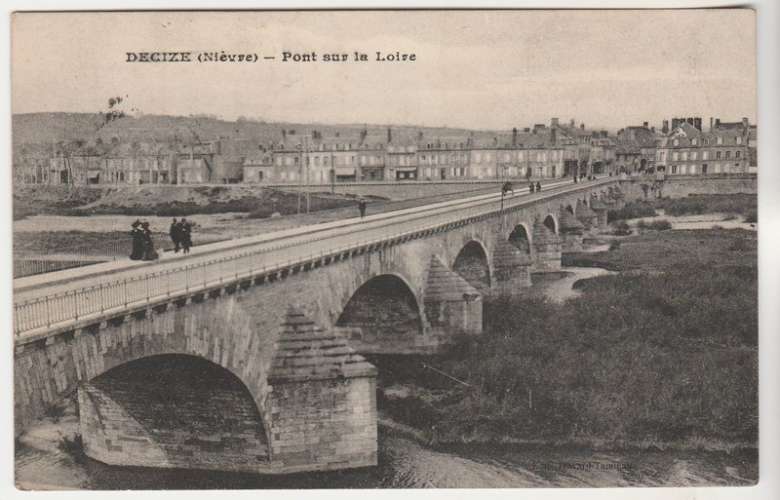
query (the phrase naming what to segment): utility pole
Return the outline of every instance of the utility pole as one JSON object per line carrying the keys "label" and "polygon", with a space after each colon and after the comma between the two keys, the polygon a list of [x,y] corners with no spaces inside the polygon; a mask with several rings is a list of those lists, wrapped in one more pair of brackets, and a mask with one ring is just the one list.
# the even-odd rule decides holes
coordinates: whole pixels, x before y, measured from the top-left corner
{"label": "utility pole", "polygon": [[310,168],[309,145],[309,137],[308,130],[304,138],[304,147],[306,178],[306,213],[308,214],[310,211],[310,193],[308,188],[310,180],[309,174]]}

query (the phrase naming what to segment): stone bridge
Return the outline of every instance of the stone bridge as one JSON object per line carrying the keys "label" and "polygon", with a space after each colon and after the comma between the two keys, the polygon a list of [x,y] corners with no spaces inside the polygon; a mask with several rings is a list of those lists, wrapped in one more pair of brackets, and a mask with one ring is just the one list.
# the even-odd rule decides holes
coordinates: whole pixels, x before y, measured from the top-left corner
{"label": "stone bridge", "polygon": [[560,269],[561,252],[579,249],[586,235],[605,225],[607,208],[624,202],[619,179],[607,178],[590,182],[550,184],[540,193],[491,194],[199,247],[192,254],[150,262],[114,262],[20,279],[14,282],[15,319],[15,429],[17,434],[64,398],[78,393],[81,428],[86,454],[108,464],[282,473],[376,465],[377,443],[375,390],[376,370],[359,353],[429,353],[458,336],[482,333],[482,300],[492,294],[520,294],[531,285],[530,273]]}

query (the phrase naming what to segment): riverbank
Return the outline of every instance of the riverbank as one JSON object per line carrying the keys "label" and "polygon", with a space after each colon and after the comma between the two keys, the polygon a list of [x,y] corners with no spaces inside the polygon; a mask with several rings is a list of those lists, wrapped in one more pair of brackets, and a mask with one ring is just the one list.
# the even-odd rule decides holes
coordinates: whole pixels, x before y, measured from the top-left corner
{"label": "riverbank", "polygon": [[[488,299],[485,303],[485,330],[481,338],[465,339],[438,357],[423,359],[380,359],[380,406],[394,419],[426,433],[433,442],[447,447],[478,443],[559,446],[604,451],[648,451],[752,453],[757,445],[757,280],[756,235],[753,231],[712,229],[708,230],[656,232],[622,238],[607,251],[566,255],[566,263],[586,267],[606,267],[616,274],[577,281],[581,295],[555,301],[542,297]],[[463,383],[438,375],[424,366],[433,366]]]}

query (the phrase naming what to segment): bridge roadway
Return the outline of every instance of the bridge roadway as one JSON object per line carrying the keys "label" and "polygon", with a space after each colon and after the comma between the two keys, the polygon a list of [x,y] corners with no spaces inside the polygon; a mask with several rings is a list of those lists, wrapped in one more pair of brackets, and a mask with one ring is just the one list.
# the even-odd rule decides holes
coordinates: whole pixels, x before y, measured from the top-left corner
{"label": "bridge roadway", "polygon": [[[204,245],[196,248],[188,256],[167,253],[161,260],[150,262],[122,260],[27,277],[14,280],[14,329],[16,345],[24,344],[62,332],[104,320],[110,317],[221,286],[285,271],[296,272],[304,266],[351,252],[365,250],[380,244],[408,238],[414,235],[502,210],[501,193],[491,193],[368,216],[312,225],[245,238]],[[574,184],[569,180],[546,184],[540,193],[529,193],[526,186],[519,187],[517,191],[504,197],[503,210],[531,204],[544,199],[615,182],[615,178],[603,178]]]}

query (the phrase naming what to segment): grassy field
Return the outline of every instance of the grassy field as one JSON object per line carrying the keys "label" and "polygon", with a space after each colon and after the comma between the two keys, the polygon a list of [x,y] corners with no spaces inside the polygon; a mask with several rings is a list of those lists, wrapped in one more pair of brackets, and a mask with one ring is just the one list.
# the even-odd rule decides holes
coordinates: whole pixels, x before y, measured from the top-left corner
{"label": "grassy field", "polygon": [[[456,344],[449,353],[433,359],[407,360],[380,360],[380,384],[392,389],[380,398],[380,406],[394,418],[428,431],[440,442],[535,440],[550,443],[583,443],[604,448],[670,446],[713,449],[756,446],[757,433],[757,270],[755,233],[744,231],[675,231],[631,237],[609,252],[574,255],[576,265],[603,265],[622,273],[579,282],[584,294],[559,305],[539,298],[515,299],[501,298],[485,301],[485,334]],[[465,383],[456,382],[423,367],[425,362]],[[394,397],[392,387],[412,387],[406,398]]]}

